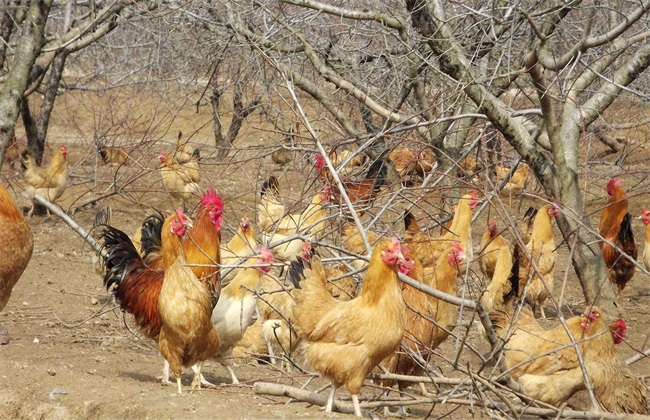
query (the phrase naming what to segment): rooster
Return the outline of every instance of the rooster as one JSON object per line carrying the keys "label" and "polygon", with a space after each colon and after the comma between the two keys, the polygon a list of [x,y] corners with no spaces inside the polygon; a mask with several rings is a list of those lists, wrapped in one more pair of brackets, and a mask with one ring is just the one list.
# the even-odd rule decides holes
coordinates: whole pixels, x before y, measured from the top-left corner
{"label": "rooster", "polygon": [[[364,178],[358,180],[354,180],[341,176],[339,178],[348,197],[359,215],[363,215],[368,208],[372,205],[379,194],[382,186],[386,185],[387,165],[382,159],[377,159],[369,168]],[[341,204],[345,203],[337,184],[326,165],[325,160],[321,154],[318,154],[315,159],[315,166],[324,184],[330,187],[334,200]]]}
{"label": "rooster", "polygon": [[[68,151],[66,145],[62,145],[58,151],[54,154],[50,163],[47,168],[42,168],[37,165],[33,156],[29,150],[25,150],[22,154],[21,159],[21,167],[23,172],[23,176],[28,185],[26,189],[26,193],[29,198],[33,200],[35,193],[52,202],[56,201],[64,192],[67,182],[69,174],[69,169],[66,160]],[[35,204],[33,203],[27,215],[30,219],[34,210]]]}
{"label": "rooster", "polygon": [[273,256],[268,248],[262,248],[259,252],[257,257],[250,259],[229,284],[223,290],[219,300],[212,313],[212,320],[221,340],[221,346],[216,357],[221,364],[226,367],[231,376],[233,385],[239,382],[232,368],[232,349],[243,336],[246,330],[253,322],[256,304],[256,298],[254,294],[260,282],[260,275],[270,272],[270,265],[273,261]]}
{"label": "rooster", "polygon": [[409,211],[404,212],[404,220],[406,229],[404,239],[405,244],[408,248],[413,256],[421,261],[424,267],[432,267],[433,265],[448,248],[451,242],[458,242],[470,258],[472,254],[471,241],[471,232],[472,210],[477,206],[479,198],[476,191],[471,191],[470,193],[463,196],[459,201],[455,214],[448,231],[438,238],[433,238],[427,233],[421,232],[415,219]]}
{"label": "rooster", "polygon": [[31,258],[33,250],[33,235],[30,227],[21,211],[5,187],[0,184],[0,224],[2,227],[0,235],[0,243],[4,244],[2,247],[2,253],[3,257],[0,266],[0,313],[6,305],[10,297],[13,288],[22,275],[28,264]]}
{"label": "rooster", "polygon": [[[247,217],[243,217],[241,220],[237,231],[228,243],[221,245],[221,264],[224,266],[231,266],[236,264],[243,258],[253,253],[257,247],[255,234],[250,223],[250,221]],[[234,278],[238,271],[238,268],[233,268],[226,276],[222,276],[222,282],[228,282]]]}
{"label": "rooster", "polygon": [[396,239],[387,239],[380,242],[373,252],[360,293],[356,298],[346,302],[340,302],[330,296],[326,288],[325,271],[319,258],[314,256],[301,277],[305,279],[299,283],[301,289],[296,291],[295,325],[298,336],[304,341],[306,362],[330,381],[332,385],[325,412],[332,413],[335,390],[344,384],[351,394],[356,417],[361,415],[358,397],[366,375],[383,359],[397,350],[404,333],[404,314],[406,309],[398,276],[398,269],[403,272],[404,250]]}
{"label": "rooster", "polygon": [[161,322],[161,327],[158,341],[161,354],[169,364],[172,372],[176,378],[179,394],[182,394],[181,379],[182,368],[196,364],[195,376],[192,385],[192,389],[201,387],[201,371],[204,361],[216,353],[220,345],[219,336],[210,319],[213,307],[211,294],[187,265],[187,261],[181,237],[185,235],[189,222],[180,208],[176,214],[168,217],[165,221],[162,232],[162,249],[164,264],[164,278],[157,304]]}
{"label": "rooster", "polygon": [[[628,203],[618,178],[614,178],[607,183],[607,193],[611,196],[602,213],[599,226],[599,234],[607,241],[600,241],[599,243],[606,265],[609,269],[610,282],[617,287],[617,296],[619,300],[622,292],[635,273],[635,263],[638,252],[631,225],[631,216],[628,210]],[[632,258],[632,260],[622,255],[619,249]],[[614,246],[608,244],[613,242]]]}
{"label": "rooster", "polygon": [[546,319],[543,304],[553,291],[553,279],[555,264],[555,243],[551,220],[558,215],[560,210],[556,204],[548,204],[539,209],[533,223],[530,239],[526,246],[527,254],[534,259],[537,270],[535,270],[534,265],[522,249],[516,253],[519,260],[519,295],[525,294],[525,299],[535,306],[539,305],[542,317]]}
{"label": "rooster", "polygon": [[[382,365],[392,374],[420,376],[424,373],[426,364],[430,361],[433,352],[448,336],[453,329],[458,317],[458,307],[428,295],[408,285],[404,285],[404,299],[407,306],[405,332],[401,345],[405,353],[395,353],[382,361]],[[462,249],[457,243],[453,243],[437,262],[435,270],[426,274],[419,260],[413,260],[408,253],[405,255],[406,267],[414,266],[410,273],[411,278],[445,293],[452,295],[458,295],[458,284],[457,280],[458,266],[466,257]],[[391,387],[395,381],[389,380],[381,380],[380,387]],[[397,381],[401,392],[413,383]],[[400,410],[401,414],[408,415],[403,405]],[[427,393],[423,386],[423,393]],[[385,409],[385,414],[390,414]]]}
{"label": "rooster", "polygon": [[174,161],[169,153],[165,151],[160,151],[159,156],[160,164],[159,168],[165,189],[175,200],[179,201],[184,209],[193,195],[199,193],[199,189],[198,182],[200,182],[199,163],[197,158],[190,159],[189,161],[182,164]]}
{"label": "rooster", "polygon": [[479,257],[479,263],[481,271],[486,277],[488,279],[492,279],[499,256],[499,250],[504,247],[508,248],[512,247],[510,241],[505,238],[498,231],[496,223],[494,220],[489,220],[486,233],[483,236],[481,244],[481,249]]}
{"label": "rooster", "polygon": [[643,263],[645,268],[650,271],[650,210],[646,208],[642,210],[640,218],[645,225],[644,244],[643,259]]}
{"label": "rooster", "polygon": [[[165,262],[160,248],[162,243],[162,231],[161,218],[154,216],[146,219],[142,229],[142,243],[143,253],[142,257],[127,234],[111,226],[106,226],[102,232],[104,256],[103,262],[106,269],[104,284],[107,289],[111,289],[122,310],[131,314],[144,335],[158,342],[161,325],[161,318],[157,307],[163,281]],[[202,280],[205,290],[212,295],[212,300],[216,300],[219,288],[218,270],[220,242],[220,231],[223,221],[223,201],[212,187],[202,196],[201,205],[193,226],[188,235],[183,240],[184,252],[195,276]],[[169,382],[169,372],[167,364],[163,371],[163,382]]]}

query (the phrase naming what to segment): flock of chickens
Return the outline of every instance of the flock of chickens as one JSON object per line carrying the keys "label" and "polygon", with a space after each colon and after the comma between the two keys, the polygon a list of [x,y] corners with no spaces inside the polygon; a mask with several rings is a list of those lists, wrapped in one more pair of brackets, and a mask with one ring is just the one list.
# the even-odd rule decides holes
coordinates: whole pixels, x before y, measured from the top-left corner
{"label": "flock of chickens", "polygon": [[[247,354],[263,354],[282,361],[288,371],[296,353],[332,384],[325,412],[332,412],[336,389],[345,386],[351,394],[356,416],[362,416],[358,398],[365,379],[372,372],[422,376],[429,368],[434,352],[453,332],[459,316],[459,307],[401,282],[402,275],[455,297],[475,256],[489,285],[480,292],[480,303],[488,313],[494,331],[504,341],[502,359],[526,397],[557,406],[566,402],[574,393],[590,386],[601,408],[612,413],[646,413],[646,389],[617,354],[615,346],[623,341],[627,327],[622,318],[609,324],[598,308],[592,307],[552,329],[544,329],[533,316],[537,306],[545,319],[544,304],[553,294],[556,253],[552,221],[561,212],[556,202],[528,210],[514,232],[522,241],[508,241],[490,219],[479,250],[472,250],[472,215],[481,198],[472,190],[460,198],[442,236],[421,229],[411,211],[404,212],[403,240],[384,238],[370,230],[360,231],[354,222],[342,225],[340,246],[333,251],[316,246],[328,233],[333,203],[362,215],[386,186],[387,162],[376,160],[360,178],[333,168],[362,166],[364,160],[352,153],[316,157],[315,166],[322,185],[302,213],[289,214],[280,198],[280,183],[273,175],[262,185],[256,218],[262,246],[248,217],[242,217],[236,234],[226,244],[221,237],[224,203],[212,186],[202,194],[197,214],[192,221],[184,212],[187,204],[199,189],[199,152],[179,143],[175,153],[160,152],[160,170],[166,190],[183,206],[171,215],[152,214],[132,236],[110,225],[109,213],[98,212],[96,224],[101,225],[102,253],[99,270],[122,310],[131,314],[144,335],[156,341],[164,359],[163,382],[170,382],[170,369],[182,394],[181,374],[184,367],[194,368],[193,388],[210,385],[201,374],[204,361],[214,359],[228,370],[234,383],[239,383],[231,359]],[[601,249],[619,295],[634,274],[637,254],[627,199],[618,179],[612,179],[606,187],[610,198],[600,220]],[[0,311],[28,262],[33,244],[28,224],[4,187],[0,189],[0,217],[14,219],[16,232],[0,233],[12,238],[30,238],[0,264]],[[46,169],[39,168],[27,152],[22,159],[28,190],[55,201],[62,193],[68,175],[66,146],[62,146]],[[399,174],[425,176],[434,167],[431,154],[406,151],[389,157]],[[412,383],[383,378],[378,385],[405,389]],[[646,226],[646,248],[650,242],[650,211],[646,209],[640,216]],[[330,255],[347,257],[333,265],[327,262]],[[650,252],[644,255],[645,267],[650,268]],[[523,174],[517,171],[510,175],[513,182]]]}

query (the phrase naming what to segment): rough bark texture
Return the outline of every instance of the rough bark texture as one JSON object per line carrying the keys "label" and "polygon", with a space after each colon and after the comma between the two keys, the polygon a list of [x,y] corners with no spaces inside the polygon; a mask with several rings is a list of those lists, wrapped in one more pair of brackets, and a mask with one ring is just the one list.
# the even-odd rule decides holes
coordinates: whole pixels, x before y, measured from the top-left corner
{"label": "rough bark texture", "polygon": [[6,149],[12,135],[30,75],[33,66],[43,44],[45,26],[52,0],[32,0],[22,28],[22,33],[17,43],[13,64],[0,94],[0,168],[3,164]]}

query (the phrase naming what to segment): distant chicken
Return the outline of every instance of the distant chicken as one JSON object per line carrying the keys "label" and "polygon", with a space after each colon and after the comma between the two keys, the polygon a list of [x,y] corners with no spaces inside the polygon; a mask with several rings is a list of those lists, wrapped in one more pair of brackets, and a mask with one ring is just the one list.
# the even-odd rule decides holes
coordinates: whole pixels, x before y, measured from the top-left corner
{"label": "distant chicken", "polygon": [[326,276],[321,262],[317,257],[312,259],[310,265],[303,273],[304,280],[299,283],[301,289],[294,291],[297,303],[295,310],[295,328],[304,345],[306,362],[331,382],[332,386],[325,411],[332,413],[335,390],[345,384],[351,394],[356,416],[361,417],[359,394],[367,374],[383,359],[397,350],[404,334],[404,314],[406,309],[398,276],[398,269],[403,272],[404,252],[400,243],[395,239],[388,239],[380,242],[373,252],[360,293],[356,298],[346,302],[340,302],[330,296],[326,289]]}
{"label": "distant chicken", "polygon": [[[387,165],[381,158],[371,164],[364,178],[356,180],[352,180],[340,172],[339,176],[340,180],[347,195],[355,210],[359,215],[363,215],[367,209],[372,205],[379,194],[382,186],[386,185]],[[329,186],[334,200],[343,206],[344,211],[347,212],[347,207],[338,186],[333,177],[322,155],[318,154],[315,160],[315,165],[316,169],[319,173],[324,185]]]}
{"label": "distant chicken", "polygon": [[[608,241],[613,243],[615,247],[604,241],[600,241],[599,243],[606,265],[609,269],[610,282],[618,288],[617,297],[620,299],[623,290],[635,273],[638,250],[631,224],[631,216],[628,210],[628,203],[618,178],[614,178],[607,183],[607,193],[611,196],[603,210],[599,225],[599,234]],[[621,254],[616,248],[620,249],[632,258],[632,261]]]}
{"label": "distant chicken", "polygon": [[394,150],[388,155],[403,182],[410,175],[418,175],[424,177],[432,170],[436,162],[435,157],[431,151],[427,150],[417,151],[419,150],[412,150],[407,147],[404,147]]}
{"label": "distant chicken", "polygon": [[200,150],[191,146],[188,144],[189,140],[183,141],[182,132],[179,132],[176,146],[173,158],[176,163],[181,164],[185,164],[192,161],[199,163],[200,159]]}
{"label": "distant chicken", "polygon": [[645,226],[645,232],[644,239],[645,237],[643,256],[643,260],[644,266],[646,270],[650,271],[650,210],[646,208],[643,209],[640,217]]}
{"label": "distant chicken", "polygon": [[3,257],[0,263],[0,313],[8,302],[13,288],[24,272],[31,258],[33,250],[33,236],[32,231],[21,211],[8,191],[1,183],[0,186],[0,227],[0,244]]}
{"label": "distant chicken", "polygon": [[[62,145],[58,151],[54,154],[50,163],[46,169],[38,166],[33,156],[29,150],[25,150],[22,154],[21,166],[24,178],[28,185],[26,189],[27,196],[32,200],[36,193],[51,202],[56,201],[64,192],[67,182],[69,174],[69,169],[66,161],[67,155],[67,145]],[[35,204],[33,202],[31,208],[27,215],[29,219],[32,216]]]}
{"label": "distant chicken", "polygon": [[555,261],[555,243],[551,220],[556,217],[560,211],[556,204],[549,204],[540,208],[534,220],[529,241],[526,246],[527,253],[536,262],[537,272],[523,249],[519,249],[516,256],[519,260],[519,295],[525,294],[526,300],[535,306],[539,305],[542,317],[546,318],[543,305],[553,290]]}
{"label": "distant chicken", "polygon": [[238,384],[239,382],[232,368],[232,350],[244,334],[246,330],[253,322],[257,298],[254,294],[259,285],[261,274],[269,273],[273,260],[273,256],[268,248],[261,248],[257,257],[249,259],[245,265],[222,291],[219,299],[212,313],[211,319],[217,331],[221,341],[221,345],[215,357],[229,371],[233,384]]}
{"label": "distant chicken", "polygon": [[161,322],[161,327],[158,341],[161,354],[168,363],[177,381],[178,393],[182,395],[181,378],[182,368],[197,364],[192,388],[201,388],[201,371],[204,361],[216,353],[220,346],[220,338],[210,319],[213,307],[212,296],[189,267],[181,237],[185,235],[188,221],[180,209],[177,214],[166,218],[162,233],[162,249],[164,264],[164,277],[157,304]]}
{"label": "distant chicken", "polygon": [[[407,307],[405,331],[401,346],[401,351],[393,354],[382,361],[382,364],[389,372],[402,375],[420,376],[424,373],[426,364],[430,362],[433,352],[449,335],[449,331],[453,331],[458,315],[458,307],[430,296],[408,285],[404,285],[404,299]],[[409,276],[415,280],[448,294],[458,295],[458,266],[466,257],[458,243],[453,243],[437,262],[435,270],[431,271],[426,275],[420,261],[412,259],[407,253],[404,264],[410,271]],[[380,387],[392,387],[395,381],[389,380],[381,380]],[[403,382],[397,381],[400,391],[405,390],[413,382]],[[406,411],[403,406],[400,413],[406,415]],[[389,414],[386,409],[384,413]]]}
{"label": "distant chicken", "polygon": [[[238,230],[228,243],[221,245],[221,264],[225,266],[235,265],[243,258],[252,254],[257,248],[256,238],[249,219],[247,217],[243,217],[240,222]],[[236,268],[230,271],[226,276],[222,276],[222,282],[228,282],[233,279],[239,270]]]}
{"label": "distant chicken", "polygon": [[160,165],[160,170],[164,186],[167,192],[185,208],[190,199],[195,195],[201,194],[198,183],[200,181],[199,164],[198,159],[194,158],[183,164],[175,162],[167,151],[161,151],[159,155]]}
{"label": "distant chicken", "polygon": [[[513,173],[510,178],[504,186],[502,190],[503,192],[512,193],[520,193],[524,189],[528,177],[529,167],[525,163],[520,163],[517,168]],[[509,173],[511,169],[503,167],[497,165],[496,170],[498,182],[501,183],[506,177]]]}
{"label": "distant chicken", "polygon": [[404,219],[406,229],[404,238],[404,242],[413,256],[421,261],[424,267],[429,267],[433,266],[434,262],[439,259],[452,242],[458,242],[470,258],[472,254],[471,241],[471,232],[472,210],[477,206],[479,198],[475,190],[463,196],[459,201],[454,218],[447,232],[437,238],[433,238],[429,233],[421,232],[415,219],[409,211],[405,212]]}
{"label": "distant chicken", "polygon": [[104,163],[113,166],[118,166],[129,165],[130,161],[129,162],[130,157],[126,151],[120,147],[109,147],[101,145],[98,150],[100,157]]}
{"label": "distant chicken", "polygon": [[504,247],[510,249],[512,245],[510,241],[502,236],[498,230],[495,220],[488,220],[487,230],[482,239],[479,257],[479,263],[481,271],[486,277],[487,279],[491,279],[493,275],[498,262],[500,249]]}

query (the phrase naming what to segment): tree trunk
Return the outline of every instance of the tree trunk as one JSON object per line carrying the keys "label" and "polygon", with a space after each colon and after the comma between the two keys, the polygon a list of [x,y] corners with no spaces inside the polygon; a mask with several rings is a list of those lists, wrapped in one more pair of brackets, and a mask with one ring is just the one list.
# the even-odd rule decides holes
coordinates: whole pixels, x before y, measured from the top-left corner
{"label": "tree trunk", "polygon": [[0,21],[0,69],[3,67],[6,59],[6,51],[11,36],[16,26],[19,25],[24,17],[24,13],[18,13],[21,5],[21,0],[8,0],[6,4],[4,12]]}
{"label": "tree trunk", "polygon": [[27,85],[31,70],[43,44],[45,27],[52,0],[32,0],[26,18],[22,27],[22,33],[17,43],[13,64],[0,94],[0,168],[4,160],[5,152],[12,135]]}

